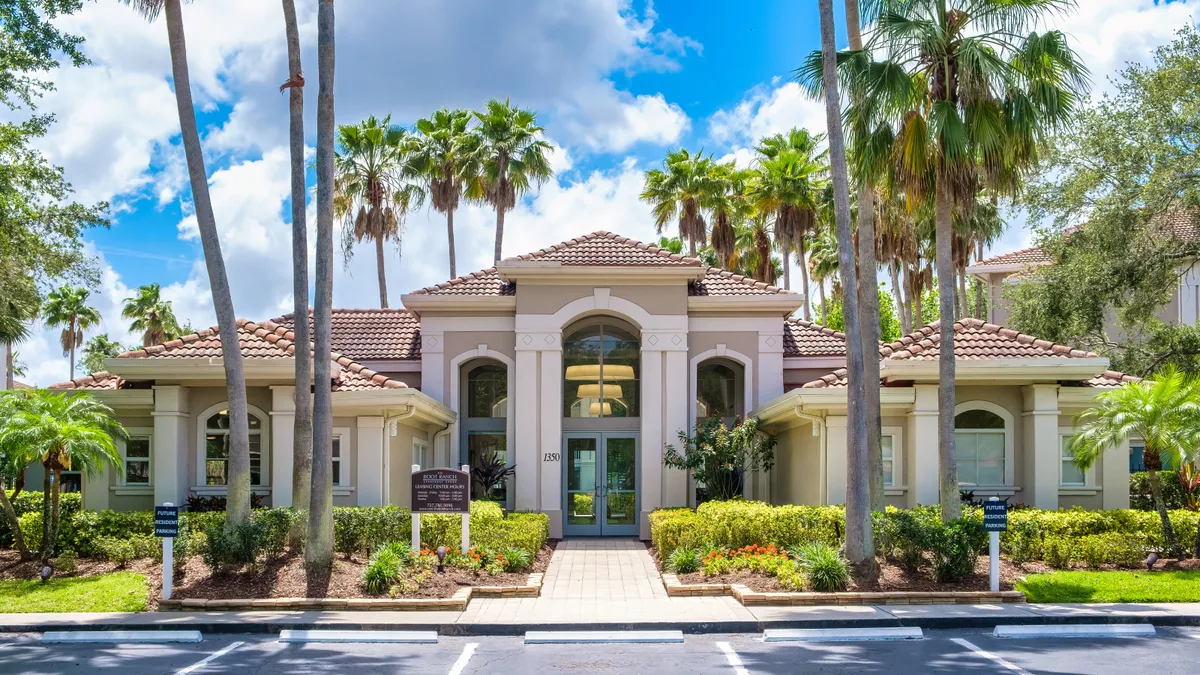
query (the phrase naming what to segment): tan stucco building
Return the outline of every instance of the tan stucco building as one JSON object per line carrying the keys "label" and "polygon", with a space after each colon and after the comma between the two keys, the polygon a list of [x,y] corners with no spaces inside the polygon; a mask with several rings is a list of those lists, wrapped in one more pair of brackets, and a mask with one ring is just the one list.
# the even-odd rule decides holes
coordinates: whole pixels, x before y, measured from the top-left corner
{"label": "tan stucco building", "polygon": [[[334,310],[332,382],[334,415],[335,503],[345,505],[408,504],[410,466],[478,465],[494,457],[516,468],[499,496],[511,509],[547,512],[553,535],[649,535],[647,514],[655,508],[695,503],[696,487],[683,472],[662,467],[662,449],[703,416],[757,415],[780,442],[775,470],[745,477],[746,497],[780,503],[840,503],[846,487],[844,336],[791,316],[804,302],[801,296],[609,233],[599,231],[405,296],[399,310]],[[1081,475],[1063,452],[1075,417],[1097,393],[1126,379],[1107,370],[1107,360],[977,321],[956,323],[958,442],[963,489],[1047,508],[1072,505],[1112,508],[1128,505],[1128,448],[1114,448],[1093,470]],[[219,339],[213,329],[109,360],[106,370],[56,387],[89,391],[115,408],[132,437],[125,446],[126,478],[79,479],[87,508],[147,509],[156,503],[225,493],[227,424]],[[889,499],[898,506],[937,502],[937,332],[930,327],[882,349],[884,435]],[[294,397],[292,315],[240,324],[249,391],[254,489],[268,505],[290,504]]]}

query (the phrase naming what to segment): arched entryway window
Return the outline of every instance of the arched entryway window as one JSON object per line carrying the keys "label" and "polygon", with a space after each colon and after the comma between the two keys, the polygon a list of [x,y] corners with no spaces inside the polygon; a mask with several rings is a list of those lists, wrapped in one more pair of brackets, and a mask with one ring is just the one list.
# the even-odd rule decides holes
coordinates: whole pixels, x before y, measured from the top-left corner
{"label": "arched entryway window", "polygon": [[[508,374],[505,366],[490,360],[478,360],[463,366],[460,409],[461,442],[462,454],[460,461],[476,469],[491,466],[507,467],[512,463],[507,448],[506,430],[508,411]],[[507,482],[496,484],[487,488],[477,481],[472,486],[472,494],[484,498],[491,498],[505,504],[507,498]]]}
{"label": "arched entryway window", "polygon": [[612,319],[599,317],[582,321],[566,331],[563,344],[564,380],[564,416],[570,418],[638,417],[639,413],[639,382],[640,346],[635,332]]}
{"label": "arched entryway window", "polygon": [[[205,485],[216,486],[224,486],[229,482],[230,434],[230,421],[227,409],[222,409],[206,417],[204,429],[204,474]],[[262,423],[260,417],[251,411],[248,415],[249,429],[249,446],[251,485],[256,486],[262,485]]]}
{"label": "arched entryway window", "polygon": [[742,365],[727,359],[717,358],[704,361],[697,367],[696,384],[696,415],[697,422],[713,416],[725,419],[728,424],[736,417],[745,415],[744,404],[744,369]]}
{"label": "arched entryway window", "polygon": [[955,417],[955,443],[959,484],[967,486],[1005,486],[1008,471],[1007,462],[1008,429],[1005,418],[993,411],[979,408],[960,411]]}

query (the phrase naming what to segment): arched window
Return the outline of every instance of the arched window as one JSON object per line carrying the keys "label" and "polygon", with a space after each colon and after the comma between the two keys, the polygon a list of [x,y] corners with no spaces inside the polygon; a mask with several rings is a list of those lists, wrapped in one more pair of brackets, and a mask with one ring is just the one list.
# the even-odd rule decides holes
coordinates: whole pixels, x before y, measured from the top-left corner
{"label": "arched window", "polygon": [[599,318],[583,321],[568,332],[563,344],[564,380],[564,416],[574,418],[635,417],[639,415],[638,394],[640,345],[634,332],[608,319]]}
{"label": "arched window", "polygon": [[[491,361],[474,361],[463,367],[463,392],[460,408],[465,414],[460,418],[461,434],[462,462],[476,468],[491,464],[510,465],[512,460],[507,451],[506,432],[508,401],[507,395],[508,373],[505,366]],[[476,483],[472,487],[473,495],[490,496],[504,504],[507,496],[507,485],[497,485],[485,490],[483,485]]]}
{"label": "arched window", "polygon": [[955,443],[959,483],[964,485],[979,486],[1005,486],[1007,469],[1006,464],[1006,420],[995,412],[983,409],[968,409],[955,416]]}
{"label": "arched window", "polygon": [[[227,485],[229,480],[230,434],[228,409],[224,409],[209,416],[205,422],[205,485]],[[249,445],[251,484],[256,486],[262,484],[262,426],[260,418],[252,413],[248,413],[249,431]]]}
{"label": "arched window", "polygon": [[743,366],[723,359],[710,359],[700,364],[697,369],[696,390],[696,415],[698,421],[713,416],[730,419],[745,414],[744,405],[744,389]]}

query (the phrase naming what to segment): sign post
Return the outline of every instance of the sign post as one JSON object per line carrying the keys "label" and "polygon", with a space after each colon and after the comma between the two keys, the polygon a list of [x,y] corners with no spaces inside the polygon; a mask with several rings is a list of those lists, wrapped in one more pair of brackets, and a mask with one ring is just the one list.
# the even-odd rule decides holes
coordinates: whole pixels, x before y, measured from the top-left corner
{"label": "sign post", "polygon": [[412,546],[415,551],[420,549],[420,513],[457,513],[462,515],[462,551],[466,551],[469,546],[470,474],[468,465],[462,465],[462,469],[441,468],[425,470],[414,464],[412,468]]}
{"label": "sign post", "polygon": [[990,584],[990,591],[999,592],[1000,569],[999,550],[999,533],[1007,530],[1007,505],[993,495],[984,505],[984,529],[989,534]]}
{"label": "sign post", "polygon": [[167,600],[171,599],[173,582],[173,538],[178,536],[179,516],[179,508],[171,503],[167,502],[162,505],[155,506],[154,523],[154,533],[156,537],[162,538],[163,552],[162,587],[162,599]]}

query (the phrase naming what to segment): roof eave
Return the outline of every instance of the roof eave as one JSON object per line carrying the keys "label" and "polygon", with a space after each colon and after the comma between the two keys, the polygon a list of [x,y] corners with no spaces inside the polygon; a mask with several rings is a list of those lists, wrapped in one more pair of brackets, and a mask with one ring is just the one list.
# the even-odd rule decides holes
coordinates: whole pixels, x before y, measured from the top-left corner
{"label": "roof eave", "polygon": [[[995,382],[1015,380],[1026,381],[1082,381],[1095,377],[1108,370],[1109,360],[1102,357],[1023,357],[1019,358],[975,359],[955,359],[955,382]],[[891,380],[917,380],[926,381],[937,380],[939,376],[939,364],[937,359],[886,359],[881,362],[881,376]]]}
{"label": "roof eave", "polygon": [[[212,357],[159,357],[143,358],[112,358],[105,361],[106,370],[127,380],[165,379],[170,380],[205,380],[224,377],[223,359]],[[294,358],[290,356],[268,358],[243,358],[245,377],[250,378],[293,377],[295,371]],[[333,364],[334,372],[338,371],[338,366]]]}
{"label": "roof eave", "polygon": [[979,264],[966,267],[966,272],[972,276],[983,277],[992,274],[1009,274],[1024,271],[1032,267],[1037,267],[1050,265],[1051,263],[1047,261],[1029,262],[994,264]]}
{"label": "roof eave", "polygon": [[414,293],[400,296],[402,303],[406,309],[419,315],[421,311],[434,310],[471,311],[478,310],[515,311],[516,305],[516,296],[484,295],[465,295]]}
{"label": "roof eave", "polygon": [[690,313],[743,311],[766,311],[790,314],[803,306],[803,299],[801,295],[790,293],[775,293],[760,295],[698,296],[688,296],[688,309]]}
{"label": "roof eave", "polygon": [[411,406],[415,411],[414,417],[420,422],[433,425],[443,426],[453,423],[457,418],[456,412],[415,388],[396,388],[373,389],[350,391],[336,391],[332,393],[332,404],[339,409],[356,408],[389,409],[401,406]]}

